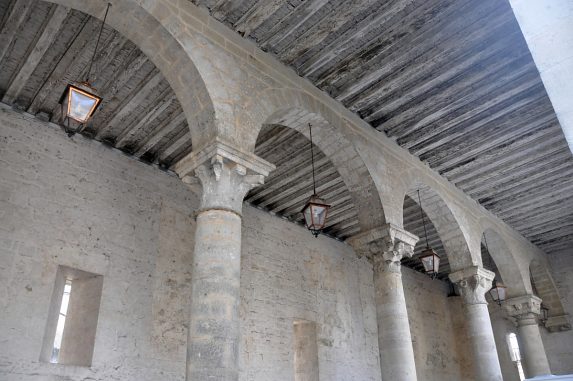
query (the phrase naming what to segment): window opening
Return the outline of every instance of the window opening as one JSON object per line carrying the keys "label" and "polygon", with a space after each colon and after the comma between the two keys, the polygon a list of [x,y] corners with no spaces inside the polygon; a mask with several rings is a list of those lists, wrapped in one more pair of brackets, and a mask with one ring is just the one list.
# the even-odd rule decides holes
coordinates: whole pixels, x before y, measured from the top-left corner
{"label": "window opening", "polygon": [[72,282],[70,279],[66,279],[63,293],[61,307],[60,307],[56,331],[50,362],[53,363],[58,363],[59,354],[62,342],[65,325],[69,303],[70,296],[71,292]]}
{"label": "window opening", "polygon": [[521,356],[518,342],[517,337],[515,333],[510,333],[507,337],[507,341],[508,347],[510,354],[511,359],[514,363],[518,371],[520,380],[521,381],[525,380],[525,377],[521,360]]}

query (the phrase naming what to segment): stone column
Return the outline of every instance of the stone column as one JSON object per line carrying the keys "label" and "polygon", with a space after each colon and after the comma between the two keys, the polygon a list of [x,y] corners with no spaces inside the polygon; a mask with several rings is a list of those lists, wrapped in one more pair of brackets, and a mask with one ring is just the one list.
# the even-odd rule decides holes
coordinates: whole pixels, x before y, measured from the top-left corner
{"label": "stone column", "polygon": [[450,280],[459,287],[464,304],[464,310],[468,328],[468,337],[471,347],[471,351],[476,378],[476,381],[503,381],[502,375],[486,300],[485,293],[490,290],[495,274],[477,266],[468,268],[449,274]]}
{"label": "stone column", "polygon": [[382,380],[403,381],[417,381],[415,362],[407,310],[402,281],[400,260],[405,255],[410,257],[419,238],[390,224],[382,228],[372,230],[354,237],[349,240],[359,256],[366,256],[373,264],[373,277],[378,328],[378,337]]}
{"label": "stone column", "polygon": [[215,142],[204,149],[193,153],[178,163],[175,169],[184,182],[197,184],[193,177],[198,178],[201,188],[201,203],[196,215],[196,233],[191,281],[192,295],[188,333],[186,380],[191,381],[209,380],[216,381],[236,381],[239,377],[239,345],[240,339],[239,324],[241,237],[241,215],[243,199],[250,189],[263,183],[264,177],[275,167],[254,155],[241,152],[221,142]]}
{"label": "stone column", "polygon": [[551,374],[549,363],[544,348],[538,325],[541,303],[541,299],[533,295],[527,295],[509,299],[504,302],[504,307],[507,313],[517,321],[517,335],[520,346],[520,352],[522,356],[525,374],[527,378],[531,378]]}

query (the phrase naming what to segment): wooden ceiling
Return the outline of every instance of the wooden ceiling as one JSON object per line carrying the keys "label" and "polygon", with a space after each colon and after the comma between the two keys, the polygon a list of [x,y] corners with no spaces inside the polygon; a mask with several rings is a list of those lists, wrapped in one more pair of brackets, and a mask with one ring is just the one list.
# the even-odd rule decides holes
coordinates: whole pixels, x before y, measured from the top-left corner
{"label": "wooden ceiling", "polygon": [[[515,19],[505,0],[463,0],[385,1],[363,0],[348,2],[330,0],[282,1],[252,0],[194,1],[208,8],[212,15],[271,53],[366,120],[374,128],[382,131],[549,253],[573,246],[573,160]],[[86,15],[37,0],[0,0],[0,99],[8,105],[60,124],[60,98],[68,82],[84,79],[101,22]],[[83,134],[113,146],[148,163],[167,169],[192,150],[188,127],[180,105],[164,77],[136,46],[112,29],[105,26],[100,46],[106,47],[96,55],[92,79],[105,100]],[[278,166],[265,185],[252,191],[246,199],[254,205],[300,224],[299,212],[311,192],[308,140],[293,130],[274,125],[264,127],[257,143],[256,153]],[[319,153],[319,192],[334,205],[326,234],[342,240],[358,232],[356,213],[346,187],[332,164]],[[404,216],[405,228],[422,237],[422,223],[415,202],[406,197]],[[432,225],[429,229],[430,242],[444,258],[442,245]],[[417,267],[417,261],[405,261],[410,267]]]}
{"label": "wooden ceiling", "polygon": [[357,0],[349,3],[341,0],[300,0],[278,1],[256,0],[193,0],[198,5],[207,8],[213,16],[276,57],[364,119],[374,128],[384,132],[489,210],[504,220],[548,253],[573,247],[573,161],[552,107],[510,6],[507,0]]}

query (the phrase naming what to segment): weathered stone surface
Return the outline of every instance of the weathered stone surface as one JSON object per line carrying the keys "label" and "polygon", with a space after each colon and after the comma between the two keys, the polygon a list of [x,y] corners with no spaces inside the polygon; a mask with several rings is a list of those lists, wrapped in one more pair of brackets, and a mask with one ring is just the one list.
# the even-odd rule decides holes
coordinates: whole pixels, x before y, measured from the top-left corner
{"label": "weathered stone surface", "polygon": [[472,364],[476,377],[476,381],[502,381],[503,379],[499,360],[498,356],[485,294],[491,287],[491,283],[495,274],[492,272],[476,266],[461,270],[454,273],[450,274],[450,280],[458,286],[464,303],[464,311],[467,323],[468,338],[472,356]]}
{"label": "weathered stone surface", "polygon": [[[192,215],[199,207],[199,198],[177,179],[80,136],[70,139],[56,126],[38,122],[29,116],[1,108],[0,113],[0,221],[0,303],[1,313],[0,378],[4,380],[66,378],[74,381],[89,378],[100,381],[116,378],[128,381],[184,380],[185,368],[194,226]],[[350,246],[324,237],[314,238],[303,228],[247,206],[244,210],[242,241],[240,322],[242,332],[239,346],[240,380],[293,380],[293,320],[302,319],[317,322],[320,379],[325,381],[354,379],[380,381],[380,369],[372,266],[366,259],[358,259]],[[66,367],[37,362],[57,263],[104,275],[103,290],[92,368]],[[462,351],[455,349],[458,338],[448,323],[459,316],[447,307],[450,302],[441,283],[403,268],[408,315],[413,338],[418,379],[460,381]]]}

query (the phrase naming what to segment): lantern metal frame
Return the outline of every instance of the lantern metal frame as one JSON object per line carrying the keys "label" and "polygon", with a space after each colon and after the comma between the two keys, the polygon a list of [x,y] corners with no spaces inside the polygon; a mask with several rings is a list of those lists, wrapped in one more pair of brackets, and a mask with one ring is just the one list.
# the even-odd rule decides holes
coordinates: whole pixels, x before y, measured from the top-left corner
{"label": "lantern metal frame", "polygon": [[[420,193],[419,189],[417,190],[420,210],[420,214],[422,219],[425,237],[426,244],[426,248],[422,252],[419,258],[424,268],[425,273],[431,277],[432,279],[436,279],[439,273],[439,267],[441,259],[437,252],[429,246],[429,244],[425,222],[425,219],[422,207]],[[426,267],[426,261],[423,260],[426,258],[432,257],[431,264],[431,268]]]}
{"label": "lantern metal frame", "polygon": [[[91,117],[97,108],[101,104],[102,98],[98,96],[95,88],[91,87],[88,82],[82,82],[78,83],[68,84],[60,102],[62,109],[66,106],[67,110],[65,113],[66,118],[73,120],[80,124],[85,124]],[[72,106],[72,93],[75,92],[94,100],[94,105],[92,106],[84,119],[79,119],[73,116],[70,110]],[[64,115],[64,110],[62,110],[62,115]]]}
{"label": "lantern metal frame", "polygon": [[[328,204],[318,196],[316,191],[315,170],[314,155],[312,133],[312,126],[309,122],[309,132],[311,156],[313,190],[313,194],[307,202],[301,212],[307,228],[316,239],[326,225],[329,210],[331,206]],[[324,208],[324,215],[322,223],[315,223],[313,209],[316,208]],[[310,208],[310,221],[307,220],[307,212]]]}
{"label": "lantern metal frame", "polygon": [[[111,4],[108,2],[105,13],[99,32],[92,57],[87,70],[85,81],[70,83],[66,88],[60,100],[61,108],[62,122],[67,122],[67,126],[64,127],[68,135],[72,136],[76,133],[81,132],[87,123],[101,103],[103,98],[97,94],[97,90],[90,84],[90,76],[97,51],[100,43],[101,37]],[[81,96],[89,98],[94,101],[94,103],[86,114],[84,118],[79,118],[73,115],[72,111],[73,93],[79,94]],[[72,125],[74,125],[74,129],[70,126],[70,120]]]}
{"label": "lantern metal frame", "polygon": [[498,282],[495,278],[492,282],[492,286],[488,292],[493,301],[497,303],[500,307],[502,304],[504,300],[505,302],[506,296],[507,288],[502,282]]}

